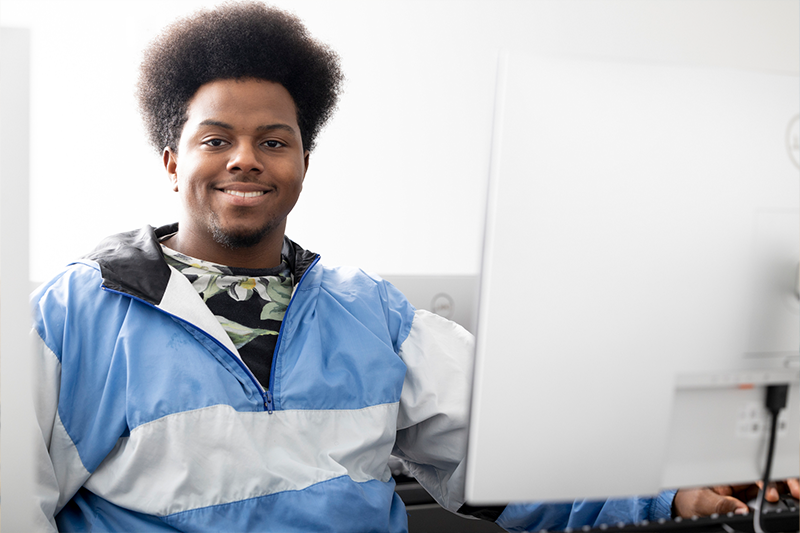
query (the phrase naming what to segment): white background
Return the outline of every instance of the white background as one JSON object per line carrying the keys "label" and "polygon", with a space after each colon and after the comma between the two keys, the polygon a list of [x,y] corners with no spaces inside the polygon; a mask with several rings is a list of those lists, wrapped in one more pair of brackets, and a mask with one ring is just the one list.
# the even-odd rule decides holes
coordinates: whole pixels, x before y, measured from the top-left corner
{"label": "white background", "polygon": [[[504,47],[550,56],[618,58],[682,64],[721,66],[793,73],[800,71],[800,3],[796,0],[628,0],[358,1],[287,0],[275,3],[298,14],[316,37],[332,46],[341,56],[348,82],[338,112],[320,137],[307,175],[303,197],[290,218],[287,233],[303,246],[321,253],[327,264],[352,264],[383,274],[469,274],[478,272],[497,54]],[[91,250],[101,238],[111,233],[177,220],[177,196],[170,191],[158,154],[146,144],[133,95],[141,51],[166,23],[214,1],[165,0],[1,0],[0,24],[32,29],[31,216],[31,279],[43,281],[68,261]]]}

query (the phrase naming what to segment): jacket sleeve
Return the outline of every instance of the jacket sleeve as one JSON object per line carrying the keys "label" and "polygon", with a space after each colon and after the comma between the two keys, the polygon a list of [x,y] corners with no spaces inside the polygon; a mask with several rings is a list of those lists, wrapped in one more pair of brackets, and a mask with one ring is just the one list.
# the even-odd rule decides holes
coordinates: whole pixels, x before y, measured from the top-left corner
{"label": "jacket sleeve", "polygon": [[55,516],[89,476],[78,455],[75,447],[65,429],[58,413],[58,402],[60,386],[61,364],[56,355],[45,344],[36,331],[35,334],[35,388],[34,405],[40,434],[36,437],[34,452],[35,473],[34,484],[34,497],[37,501],[39,514],[36,519],[36,529],[42,531],[57,531]]}
{"label": "jacket sleeve", "polygon": [[399,353],[407,367],[401,395],[398,419],[398,431],[394,454],[405,460],[411,473],[426,490],[446,509],[456,512],[464,503],[464,461],[466,445],[474,338],[462,327],[428,311],[416,310],[410,331],[400,348]]}
{"label": "jacket sleeve", "polygon": [[34,348],[34,404],[40,436],[36,439],[34,493],[40,514],[37,519],[42,530],[56,530],[55,517],[83,485],[100,462],[111,451],[126,427],[124,366],[117,363],[119,370],[111,372],[115,339],[114,329],[124,317],[124,305],[116,302],[119,298],[105,295],[100,289],[100,279],[97,271],[87,264],[72,267],[49,283],[39,288],[32,297]]}
{"label": "jacket sleeve", "polygon": [[547,502],[508,505],[495,522],[508,531],[529,531],[577,529],[587,526],[595,528],[605,525],[627,524],[646,521],[655,522],[662,519],[670,519],[672,502],[675,491],[665,491],[654,497],[635,497],[620,499],[596,500],[578,500],[574,502],[557,503]]}
{"label": "jacket sleeve", "polygon": [[[442,506],[451,511],[464,513],[465,456],[474,348],[474,338],[459,325],[424,310],[416,310],[408,336],[400,347],[399,353],[408,368],[402,391],[398,419],[398,433],[394,453],[405,461],[410,471],[419,482]],[[510,531],[555,530],[605,524],[628,523],[669,518],[673,492],[666,492],[656,497],[639,497],[617,500],[550,503],[512,504],[503,509],[475,510],[469,514],[494,519],[502,527]]]}

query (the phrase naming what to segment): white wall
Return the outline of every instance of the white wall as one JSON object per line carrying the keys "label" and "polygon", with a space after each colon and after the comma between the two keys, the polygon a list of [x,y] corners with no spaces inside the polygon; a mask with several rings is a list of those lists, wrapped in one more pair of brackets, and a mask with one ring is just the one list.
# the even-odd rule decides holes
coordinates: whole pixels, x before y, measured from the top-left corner
{"label": "white wall", "polygon": [[[754,69],[796,73],[800,70],[800,0],[496,0],[490,1],[448,0],[286,0],[275,3],[299,14],[315,35],[340,53],[348,80],[338,114],[321,136],[306,179],[303,197],[289,220],[288,234],[305,247],[320,252],[329,264],[355,264],[382,273],[464,274],[477,272],[482,222],[484,182],[488,167],[496,55],[503,46],[539,54],[615,58]],[[32,28],[31,220],[31,278],[42,281],[71,259],[91,249],[104,235],[149,224],[157,225],[177,219],[178,202],[169,188],[158,157],[146,144],[135,108],[133,88],[140,51],[165,23],[213,1],[148,0],[2,0],[0,24]]]}
{"label": "white wall", "polygon": [[2,367],[2,408],[0,442],[4,458],[0,472],[3,486],[3,507],[1,529],[8,532],[29,531],[32,508],[32,456],[28,452],[34,443],[35,419],[31,402],[31,346],[29,314],[21,311],[27,308],[29,287],[23,274],[28,272],[28,136],[30,35],[27,30],[0,28],[0,243],[0,268],[3,280],[0,289],[0,352],[3,356]]}

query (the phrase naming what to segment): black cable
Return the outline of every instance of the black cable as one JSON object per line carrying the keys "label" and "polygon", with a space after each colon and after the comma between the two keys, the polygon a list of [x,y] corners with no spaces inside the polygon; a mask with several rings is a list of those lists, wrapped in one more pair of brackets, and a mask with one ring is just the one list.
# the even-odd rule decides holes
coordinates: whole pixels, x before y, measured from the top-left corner
{"label": "black cable", "polygon": [[771,427],[765,467],[762,479],[762,484],[757,497],[753,521],[753,526],[756,533],[765,533],[763,528],[761,510],[765,502],[765,497],[771,471],[775,442],[777,436],[778,416],[780,412],[786,405],[789,385],[770,385],[767,387],[766,406],[771,415]]}

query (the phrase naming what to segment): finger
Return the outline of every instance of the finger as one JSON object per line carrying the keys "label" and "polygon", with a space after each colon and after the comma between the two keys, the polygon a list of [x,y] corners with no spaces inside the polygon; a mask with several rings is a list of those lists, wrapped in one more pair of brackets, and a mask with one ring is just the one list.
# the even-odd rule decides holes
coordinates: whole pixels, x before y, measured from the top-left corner
{"label": "finger", "polygon": [[786,480],[787,487],[788,487],[791,495],[796,499],[800,499],[800,479],[796,478]]}
{"label": "finger", "polygon": [[769,484],[766,491],[765,496],[765,500],[773,503],[779,501],[780,497],[778,490],[774,484]]}
{"label": "finger", "polygon": [[[764,499],[769,502],[777,502],[779,499],[779,494],[773,483],[768,484],[768,485],[764,495]],[[763,481],[758,481],[754,484],[761,490],[763,490]],[[760,492],[757,496],[760,497]]]}
{"label": "finger", "polygon": [[717,501],[715,512],[719,514],[726,514],[730,512],[737,514],[747,514],[749,511],[749,507],[742,501],[729,496],[724,496]]}

